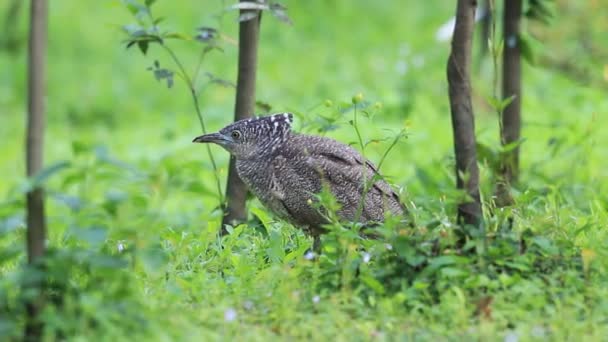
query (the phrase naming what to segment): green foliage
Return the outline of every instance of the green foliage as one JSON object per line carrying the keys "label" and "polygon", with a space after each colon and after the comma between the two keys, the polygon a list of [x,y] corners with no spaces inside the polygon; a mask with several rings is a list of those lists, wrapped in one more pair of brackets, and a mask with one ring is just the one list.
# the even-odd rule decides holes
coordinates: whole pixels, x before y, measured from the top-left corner
{"label": "green foliage", "polygon": [[[189,142],[200,132],[196,117],[181,114],[192,109],[192,100],[170,56],[160,54],[159,43],[150,41],[146,55],[126,53],[117,32],[91,22],[93,12],[100,22],[120,25],[137,19],[127,10],[100,2],[53,2],[50,19],[48,125],[45,172],[29,180],[24,177],[23,132],[25,56],[1,55],[0,88],[2,152],[0,168],[4,181],[0,183],[0,337],[19,341],[24,323],[24,299],[38,291],[46,291],[48,303],[44,316],[46,340],[342,340],[502,340],[506,337],[532,340],[604,339],[607,333],[608,234],[608,183],[605,175],[607,106],[602,88],[582,87],[559,74],[539,67],[525,67],[524,120],[521,186],[514,190],[515,205],[507,208],[494,208],[491,189],[492,159],[504,150],[496,148],[481,154],[482,197],[488,213],[483,231],[473,231],[463,250],[456,249],[455,205],[462,194],[454,190],[454,172],[444,70],[448,47],[433,41],[434,29],[452,15],[453,8],[412,1],[407,11],[397,11],[401,2],[310,1],[288,2],[293,28],[271,20],[262,30],[258,76],[261,110],[294,111],[297,130],[331,136],[362,149],[399,191],[417,226],[404,228],[399,218],[389,218],[384,226],[375,228],[381,239],[365,239],[352,231],[365,228],[330,224],[320,256],[309,253],[311,239],[284,222],[275,220],[256,200],[250,201],[250,222],[229,229],[229,236],[217,237],[221,219],[214,176],[225,178],[228,156],[217,150],[217,173],[204,152]],[[208,37],[222,44],[223,53],[207,53],[196,86],[208,126],[224,127],[233,109],[232,87],[206,87],[213,80],[236,80],[234,39],[237,20],[222,20],[227,5],[218,2],[137,2],[167,17],[160,32],[192,32],[191,40],[166,38],[188,71],[195,70]],[[34,182],[46,186],[50,253],[40,266],[26,268],[23,190]],[[478,133],[483,146],[497,146],[495,108],[484,107],[481,100],[475,102]],[[571,52],[581,39],[567,30],[543,44],[561,44]],[[157,86],[151,73],[160,68],[175,72],[172,89]],[[603,24],[589,3],[589,26],[595,36]],[[472,81],[478,100],[494,96],[491,90]],[[555,30],[573,27],[562,15]],[[331,196],[319,200],[331,209]],[[330,13],[331,21],[315,14]],[[356,109],[358,134],[353,128]]]}

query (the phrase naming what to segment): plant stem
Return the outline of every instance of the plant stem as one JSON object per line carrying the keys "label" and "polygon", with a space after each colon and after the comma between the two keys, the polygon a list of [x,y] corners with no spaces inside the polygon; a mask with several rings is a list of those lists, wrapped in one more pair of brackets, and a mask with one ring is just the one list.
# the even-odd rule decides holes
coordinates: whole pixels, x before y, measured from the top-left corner
{"label": "plant stem", "polygon": [[[196,112],[203,134],[207,134],[207,132],[195,87],[191,77],[189,77],[183,65],[179,59],[169,47],[162,43],[160,45],[164,48],[171,57],[179,69],[179,73],[188,86]],[[223,211],[224,203],[224,198],[221,186],[221,182],[218,173],[218,169],[209,144],[205,144],[206,150],[212,165],[213,170],[220,203],[220,207]],[[198,67],[197,72],[198,74]]]}

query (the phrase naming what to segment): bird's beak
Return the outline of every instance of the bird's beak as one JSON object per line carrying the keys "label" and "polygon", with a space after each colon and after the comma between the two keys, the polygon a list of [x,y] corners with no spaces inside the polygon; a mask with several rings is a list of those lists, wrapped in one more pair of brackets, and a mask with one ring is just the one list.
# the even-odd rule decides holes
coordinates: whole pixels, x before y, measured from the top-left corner
{"label": "bird's beak", "polygon": [[225,136],[219,133],[209,133],[211,134],[207,134],[199,136],[193,139],[194,144],[195,143],[213,143],[220,144],[224,143],[228,141]]}

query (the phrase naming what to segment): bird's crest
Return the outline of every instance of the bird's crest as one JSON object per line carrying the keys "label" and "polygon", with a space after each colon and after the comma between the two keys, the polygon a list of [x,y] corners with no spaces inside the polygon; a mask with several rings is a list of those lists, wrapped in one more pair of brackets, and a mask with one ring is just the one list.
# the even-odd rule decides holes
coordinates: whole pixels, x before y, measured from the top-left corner
{"label": "bird's crest", "polygon": [[272,115],[242,120],[240,123],[244,125],[248,128],[254,131],[263,132],[282,133],[290,130],[293,122],[293,113],[278,113]]}

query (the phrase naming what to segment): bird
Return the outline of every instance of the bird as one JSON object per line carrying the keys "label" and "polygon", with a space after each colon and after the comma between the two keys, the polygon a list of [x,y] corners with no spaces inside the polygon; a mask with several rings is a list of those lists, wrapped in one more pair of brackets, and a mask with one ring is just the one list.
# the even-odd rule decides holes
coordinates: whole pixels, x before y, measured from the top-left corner
{"label": "bird", "polygon": [[299,228],[314,238],[313,249],[317,251],[320,247],[320,236],[327,231],[322,227],[330,222],[327,212],[319,206],[319,193],[328,188],[338,204],[335,214],[343,222],[359,222],[367,226],[377,225],[383,222],[387,214],[402,216],[406,210],[398,195],[380,175],[375,165],[360,154],[355,148],[327,137],[297,133],[292,130],[293,113],[279,113],[271,115],[239,120],[214,133],[197,136],[192,142],[217,144],[230,153],[235,160],[235,164],[238,175],[252,193],[263,205],[277,216]]}

